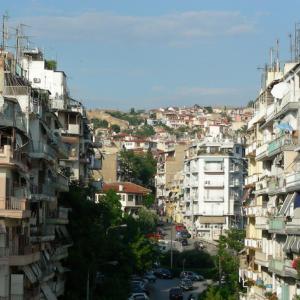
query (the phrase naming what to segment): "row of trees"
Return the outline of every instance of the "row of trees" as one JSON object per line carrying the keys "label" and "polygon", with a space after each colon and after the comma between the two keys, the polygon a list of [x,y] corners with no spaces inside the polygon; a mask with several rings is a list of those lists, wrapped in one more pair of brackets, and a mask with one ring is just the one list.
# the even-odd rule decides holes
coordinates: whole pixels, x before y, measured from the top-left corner
{"label": "row of trees", "polygon": [[71,271],[67,273],[66,292],[65,299],[86,299],[88,288],[90,294],[89,299],[127,299],[130,288],[129,283],[129,279],[132,273],[140,273],[152,267],[154,262],[157,258],[157,250],[155,245],[145,238],[145,234],[154,230],[156,222],[156,215],[146,208],[139,211],[138,215],[132,216],[123,214],[121,210],[120,198],[115,192],[110,191],[97,203],[91,200],[95,191],[91,189],[84,189],[75,185],[70,187],[70,191],[63,196],[61,200],[65,206],[71,208],[68,229],[74,244],[69,251],[69,256],[66,262],[66,267]]}

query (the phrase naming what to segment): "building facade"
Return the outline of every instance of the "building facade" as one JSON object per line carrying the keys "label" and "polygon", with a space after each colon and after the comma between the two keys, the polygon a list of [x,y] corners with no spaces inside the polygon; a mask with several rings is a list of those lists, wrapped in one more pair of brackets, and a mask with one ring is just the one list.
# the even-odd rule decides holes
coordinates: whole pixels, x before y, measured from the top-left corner
{"label": "building facade", "polygon": [[245,215],[247,219],[245,249],[241,257],[240,272],[241,281],[247,288],[247,293],[241,296],[241,299],[267,299],[270,294],[282,300],[293,300],[300,295],[299,277],[297,269],[300,249],[300,212],[299,149],[299,116],[300,90],[299,86],[300,70],[300,63],[290,64],[285,65],[283,72],[270,71],[266,87],[260,94],[254,103],[255,114],[248,124],[248,141],[246,151],[249,162],[249,173],[246,182],[246,189],[244,207]]}
{"label": "building facade", "polygon": [[241,210],[241,204],[244,166],[243,151],[243,147],[241,143],[237,143],[229,140],[214,138],[207,138],[206,140],[194,143],[188,148],[184,165],[184,198],[183,200],[185,205],[184,222],[187,227],[194,235],[207,240],[218,240],[219,236],[223,231],[232,227],[238,227],[242,226]]}

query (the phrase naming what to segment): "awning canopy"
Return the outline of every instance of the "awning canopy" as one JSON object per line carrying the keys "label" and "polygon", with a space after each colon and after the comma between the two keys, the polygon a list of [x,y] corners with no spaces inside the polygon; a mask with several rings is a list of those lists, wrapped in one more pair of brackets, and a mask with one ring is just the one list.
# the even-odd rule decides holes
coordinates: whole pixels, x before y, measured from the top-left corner
{"label": "awning canopy", "polygon": [[300,247],[300,237],[294,237],[292,242],[291,243],[291,251],[294,253],[299,253]]}
{"label": "awning canopy", "polygon": [[294,236],[287,236],[287,238],[283,246],[283,251],[287,253],[291,251],[291,246],[294,240]]}
{"label": "awning canopy", "polygon": [[225,224],[226,222],[225,217],[223,216],[200,216],[200,223],[209,224]]}
{"label": "awning canopy", "polygon": [[41,285],[41,288],[44,295],[47,300],[57,300],[57,298],[51,289],[48,284],[45,283]]}

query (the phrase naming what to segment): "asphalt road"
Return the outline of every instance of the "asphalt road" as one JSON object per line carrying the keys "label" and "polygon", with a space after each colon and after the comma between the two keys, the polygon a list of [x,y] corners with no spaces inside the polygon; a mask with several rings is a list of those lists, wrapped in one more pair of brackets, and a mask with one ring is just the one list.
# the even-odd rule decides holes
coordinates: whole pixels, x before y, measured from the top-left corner
{"label": "asphalt road", "polygon": [[[192,238],[188,239],[188,245],[183,247],[183,251],[187,250],[191,250],[194,249],[194,242],[197,241],[202,241],[205,247],[204,250],[205,251],[212,255],[216,255],[217,254],[217,250],[216,246],[201,240],[202,239],[196,238]],[[171,227],[170,223],[165,223],[164,225],[160,227],[165,234],[164,239],[169,240],[171,240]],[[173,225],[172,233],[173,237],[173,241],[174,239],[175,241],[176,235],[175,225]]]}
{"label": "asphalt road", "polygon": [[[150,299],[153,300],[169,300],[169,290],[173,287],[177,287],[179,283],[179,280],[180,279],[176,278],[171,280],[169,279],[158,279],[157,278],[156,283],[150,285],[149,287],[150,293]],[[194,288],[193,290],[184,292],[184,300],[186,300],[188,296],[192,293],[199,293],[199,294],[204,290],[205,290],[207,285],[205,281],[201,282],[194,282]]]}

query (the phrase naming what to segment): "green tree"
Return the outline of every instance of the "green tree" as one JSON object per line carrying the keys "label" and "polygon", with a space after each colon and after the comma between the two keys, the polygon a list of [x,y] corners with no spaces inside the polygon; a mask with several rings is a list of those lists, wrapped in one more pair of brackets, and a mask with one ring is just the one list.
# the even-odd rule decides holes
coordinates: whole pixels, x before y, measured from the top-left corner
{"label": "green tree", "polygon": [[155,202],[155,198],[153,194],[150,194],[146,195],[143,199],[143,205],[147,208],[151,208]]}
{"label": "green tree", "polygon": [[121,131],[120,126],[116,124],[112,124],[111,127],[110,127],[113,132],[118,133]]}
{"label": "green tree", "polygon": [[155,131],[153,127],[153,126],[145,124],[146,125],[144,125],[140,128],[136,130],[135,134],[142,137],[149,137],[155,135]]}
{"label": "green tree", "polygon": [[57,61],[53,60],[45,60],[45,67],[46,69],[56,71],[57,69]]}
{"label": "green tree", "polygon": [[98,118],[93,118],[92,120],[91,118],[91,122],[93,123],[95,129],[100,128],[108,128],[108,124],[109,125],[107,121],[106,120],[96,119]]}

